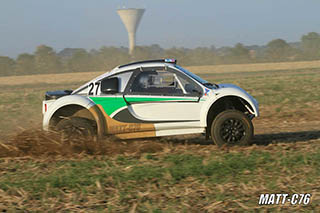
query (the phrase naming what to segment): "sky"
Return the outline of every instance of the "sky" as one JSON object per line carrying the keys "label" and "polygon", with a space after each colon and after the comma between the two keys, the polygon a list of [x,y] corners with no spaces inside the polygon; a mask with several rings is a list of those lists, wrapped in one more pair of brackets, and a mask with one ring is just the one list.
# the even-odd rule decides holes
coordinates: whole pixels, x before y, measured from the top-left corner
{"label": "sky", "polygon": [[145,45],[158,44],[163,48],[178,47],[194,48],[201,46],[232,46],[239,42],[248,45],[264,45],[273,39],[282,38],[289,42],[299,41],[302,35],[312,32],[320,32],[320,0],[203,0],[199,1],[191,0],[0,0],[0,55],[14,57],[21,53],[33,53],[38,45],[44,44],[53,47],[57,52],[65,48],[73,48],[98,49],[103,46],[128,46],[127,32],[118,15],[116,10],[123,7],[142,7],[146,9],[139,26],[137,34],[137,45]]}

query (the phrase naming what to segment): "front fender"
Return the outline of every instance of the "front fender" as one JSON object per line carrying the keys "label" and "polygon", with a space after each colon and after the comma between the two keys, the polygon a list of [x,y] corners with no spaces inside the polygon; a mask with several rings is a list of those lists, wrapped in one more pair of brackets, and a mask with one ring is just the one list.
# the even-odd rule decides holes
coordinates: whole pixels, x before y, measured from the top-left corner
{"label": "front fender", "polygon": [[56,111],[65,106],[70,105],[78,105],[83,107],[89,110],[89,109],[95,105],[89,98],[83,96],[77,95],[67,95],[69,96],[65,96],[58,99],[53,103],[50,106],[47,111],[44,115],[43,120],[43,128],[44,130],[48,130],[49,128],[49,123],[52,117]]}
{"label": "front fender", "polygon": [[206,127],[207,125],[207,116],[210,109],[212,105],[222,98],[229,97],[236,97],[241,98],[241,99],[246,101],[250,106],[252,110],[253,115],[256,117],[260,116],[259,115],[259,108],[258,103],[252,96],[242,89],[234,85],[226,87],[223,87],[226,85],[219,85],[221,89],[212,90],[209,98],[204,105],[201,111],[201,126]]}

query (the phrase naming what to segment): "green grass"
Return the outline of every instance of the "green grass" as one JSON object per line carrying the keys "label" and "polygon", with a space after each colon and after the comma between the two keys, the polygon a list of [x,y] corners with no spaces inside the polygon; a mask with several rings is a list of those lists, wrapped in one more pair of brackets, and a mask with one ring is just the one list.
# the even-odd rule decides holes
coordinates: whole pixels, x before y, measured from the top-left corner
{"label": "green grass", "polygon": [[[54,205],[54,201],[71,205],[79,204],[86,210],[101,210],[106,208],[129,211],[135,201],[140,201],[137,210],[158,212],[162,209],[174,210],[176,208],[183,210],[183,205],[187,200],[190,204],[204,207],[209,203],[241,200],[242,204],[251,208],[257,208],[258,193],[279,193],[284,191],[288,193],[304,193],[311,192],[315,184],[319,184],[320,164],[320,151],[319,147],[310,153],[280,150],[276,152],[260,151],[247,151],[243,153],[223,153],[217,151],[205,156],[188,152],[180,154],[172,153],[158,155],[155,160],[150,153],[139,157],[117,157],[113,158],[101,157],[99,159],[87,158],[80,160],[72,160],[37,161],[30,160],[22,164],[14,160],[8,161],[0,160],[0,164],[4,173],[0,177],[0,189],[10,195],[22,190],[27,194],[28,202],[24,206],[28,209],[37,208],[41,205],[45,206]],[[289,183],[284,190],[282,183],[290,176],[294,178],[294,182]],[[308,206],[309,210],[315,209],[316,203]],[[201,190],[208,190],[207,194],[201,194]],[[96,206],[89,202],[97,202],[101,204]],[[8,205],[13,209],[19,209],[18,207]],[[188,187],[190,193],[185,193]],[[198,209],[194,205],[192,210]],[[231,206],[237,206],[234,202]]]}

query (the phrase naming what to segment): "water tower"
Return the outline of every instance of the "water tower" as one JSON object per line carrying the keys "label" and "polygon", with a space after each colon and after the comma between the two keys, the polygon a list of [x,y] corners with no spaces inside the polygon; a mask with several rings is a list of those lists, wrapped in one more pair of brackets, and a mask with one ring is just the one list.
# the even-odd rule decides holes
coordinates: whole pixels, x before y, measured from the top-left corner
{"label": "water tower", "polygon": [[145,9],[131,8],[127,9],[121,9],[117,10],[118,13],[128,32],[129,44],[129,54],[132,55],[135,45],[136,32],[141,19],[144,13]]}

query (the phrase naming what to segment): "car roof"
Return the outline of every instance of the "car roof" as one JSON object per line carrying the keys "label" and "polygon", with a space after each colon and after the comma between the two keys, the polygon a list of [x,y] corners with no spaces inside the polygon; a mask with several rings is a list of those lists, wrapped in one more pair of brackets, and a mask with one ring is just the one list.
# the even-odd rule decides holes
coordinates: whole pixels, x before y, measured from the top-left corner
{"label": "car roof", "polygon": [[98,79],[103,78],[110,76],[110,75],[119,74],[122,72],[128,71],[129,70],[133,70],[137,69],[141,67],[163,67],[167,66],[170,67],[174,67],[175,63],[163,62],[164,61],[155,60],[151,60],[149,61],[144,61],[136,62],[124,65],[119,65],[121,66],[116,67],[109,72],[107,72],[94,79]]}
{"label": "car roof", "polygon": [[161,67],[170,66],[171,68],[172,64],[171,63],[159,62],[145,62],[141,63],[137,63],[131,64],[124,66],[119,66],[115,68],[111,71],[112,74],[119,73],[124,71],[137,69],[141,67]]}
{"label": "car roof", "polygon": [[168,63],[172,63],[176,64],[177,62],[177,60],[175,59],[156,59],[154,60],[149,60],[139,61],[128,63],[130,64],[120,65],[119,68],[120,68],[128,66],[137,64],[152,63],[159,63],[163,62]]}
{"label": "car roof", "polygon": [[102,79],[110,76],[115,74],[119,74],[126,71],[133,70],[137,69],[141,67],[164,67],[166,66],[174,68],[175,63],[176,65],[176,61],[174,62],[167,62],[163,61],[166,59],[162,59],[160,60],[154,60],[142,61],[134,62],[129,64],[121,65],[116,67],[110,71],[102,74],[93,79],[76,89],[73,93],[75,93],[84,88],[88,83]]}

